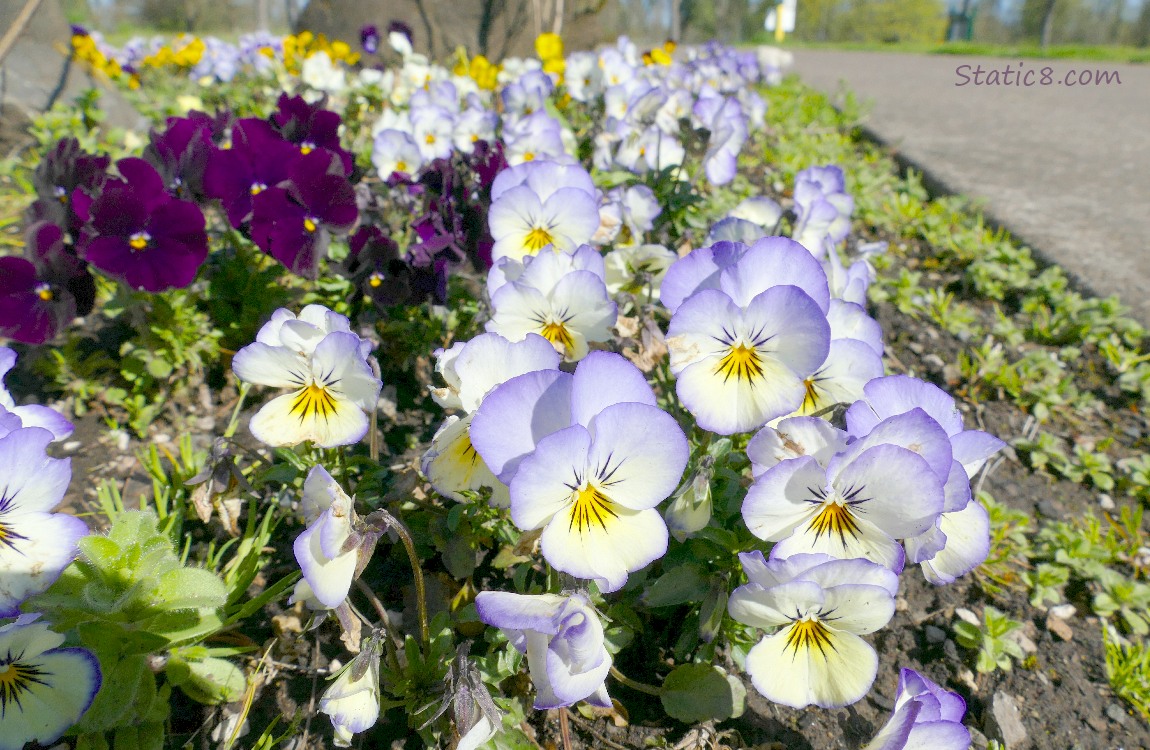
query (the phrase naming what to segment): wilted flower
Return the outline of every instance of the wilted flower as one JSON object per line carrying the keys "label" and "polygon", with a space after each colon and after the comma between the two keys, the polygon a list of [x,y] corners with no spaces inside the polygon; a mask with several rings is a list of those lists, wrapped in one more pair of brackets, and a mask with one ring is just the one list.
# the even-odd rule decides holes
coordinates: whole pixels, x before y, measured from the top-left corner
{"label": "wilted flower", "polygon": [[444,697],[435,713],[421,726],[421,730],[431,725],[452,706],[455,731],[460,736],[455,750],[475,750],[492,738],[502,727],[503,712],[495,705],[478,669],[469,658],[470,642],[464,642],[458,649],[455,657],[448,668],[444,683]]}
{"label": "wilted flower", "polygon": [[612,658],[604,646],[604,631],[598,615],[582,592],[564,596],[551,594],[525,595],[503,592],[479,592],[475,604],[480,620],[503,630],[513,647],[527,655],[530,674],[536,690],[535,709],[564,708],[585,700],[594,706],[609,707],[611,703],[604,683],[612,665]]}
{"label": "wilted flower", "polygon": [[353,735],[363,732],[375,725],[380,714],[380,683],[379,664],[383,646],[382,639],[385,635],[380,631],[376,631],[364,641],[362,649],[347,667],[341,671],[319,699],[319,711],[330,716],[335,733],[334,744],[338,747],[349,747]]}
{"label": "wilted flower", "polygon": [[337,608],[344,602],[352,584],[369,562],[381,532],[364,527],[354,509],[354,502],[322,466],[316,465],[309,472],[304,484],[301,507],[309,526],[294,541],[294,554],[314,597],[326,607]]}
{"label": "wilted flower", "polygon": [[65,636],[50,630],[46,622],[38,622],[39,614],[28,614],[0,627],[0,720],[4,729],[0,734],[0,750],[22,750],[26,744],[34,742],[46,747],[59,738],[85,714],[102,685],[102,673],[96,656],[85,648],[60,648]]}

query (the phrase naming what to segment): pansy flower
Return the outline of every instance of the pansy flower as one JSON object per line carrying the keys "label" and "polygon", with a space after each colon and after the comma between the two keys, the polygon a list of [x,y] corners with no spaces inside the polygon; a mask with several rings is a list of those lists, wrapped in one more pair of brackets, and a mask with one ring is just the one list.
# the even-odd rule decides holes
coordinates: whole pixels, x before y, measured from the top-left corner
{"label": "pansy flower", "polygon": [[203,175],[204,190],[207,196],[220,200],[232,226],[238,228],[250,219],[254,197],[286,179],[289,167],[298,156],[298,151],[264,120],[255,118],[245,118],[236,122],[232,129],[230,148],[214,150],[209,159]]}
{"label": "pansy flower", "polygon": [[76,138],[63,138],[43,158],[33,174],[33,185],[37,194],[37,200],[29,207],[29,221],[50,221],[74,236],[78,234],[80,223],[72,210],[72,195],[78,189],[90,194],[96,194],[106,177],[110,160],[108,156],[87,154]]}
{"label": "pansy flower", "polygon": [[[43,405],[31,404],[17,406],[11,394],[2,382],[15,365],[17,358],[16,352],[7,347],[0,347],[0,407],[19,419],[21,427],[41,427],[52,433],[54,440],[61,440],[71,435],[74,429],[73,424],[53,409]],[[0,436],[7,433],[0,429]]]}
{"label": "pansy flower", "polygon": [[71,515],[51,513],[62,500],[71,478],[70,460],[50,458],[45,449],[55,438],[49,430],[38,427],[15,428],[0,437],[0,466],[6,467],[0,478],[0,617],[15,616],[24,600],[47,589],[75,557],[77,541],[88,533],[88,527],[82,520]]}
{"label": "pansy flower", "polygon": [[530,162],[504,171],[496,179],[492,187],[492,202],[489,214],[490,231],[495,243],[492,255],[496,260],[506,256],[517,259],[536,254],[546,246],[569,251],[589,241],[599,227],[598,203],[588,175],[581,167],[550,162]]}
{"label": "pansy flower", "polygon": [[[492,316],[485,328],[513,341],[521,340],[531,332],[545,337],[567,361],[577,361],[587,355],[589,342],[607,341],[611,336],[610,329],[617,317],[617,305],[607,295],[602,257],[591,246],[583,246],[571,253],[550,250],[525,258],[521,271],[514,280],[503,284],[491,292]],[[517,264],[507,257],[489,276],[504,275]]]}
{"label": "pansy flower", "polygon": [[300,96],[290,97],[284,92],[277,102],[277,110],[272,114],[271,121],[273,125],[286,140],[296,145],[301,155],[308,155],[320,148],[338,156],[344,176],[350,176],[354,166],[353,156],[341,146],[339,137],[340,117],[337,113],[323,108],[324,100],[311,104]]}
{"label": "pansy flower", "polygon": [[233,359],[232,367],[238,378],[244,382],[291,390],[265,404],[250,421],[249,428],[258,440],[272,446],[294,445],[310,440],[322,447],[353,444],[366,434],[369,422],[366,412],[374,410],[382,384],[365,360],[371,344],[344,328],[348,320],[317,306],[310,306],[322,318],[316,323],[296,318],[286,310],[278,311],[257,335],[257,341],[241,349]]}
{"label": "pansy flower", "polygon": [[969,750],[971,742],[970,732],[962,723],[966,708],[965,701],[957,693],[946,690],[914,670],[903,668],[900,672],[893,713],[891,717],[875,737],[863,750]]}
{"label": "pansy flower", "polygon": [[690,452],[681,428],[673,418],[655,406],[654,394],[641,372],[617,353],[592,352],[579,364],[574,375],[554,370],[532,372],[511,379],[489,394],[476,413],[471,426],[471,442],[496,476],[510,485],[512,520],[523,530],[542,529],[541,544],[543,555],[553,567],[578,577],[595,579],[602,591],[618,590],[630,574],[664,555],[669,534],[656,506],[676,489]]}
{"label": "pansy flower", "polygon": [[825,277],[817,262],[801,246],[782,238],[767,238],[749,247],[723,242],[696,258],[688,257],[672,265],[664,279],[661,295],[665,304],[680,299],[668,328],[667,343],[679,398],[704,429],[726,435],[753,430],[800,407],[807,393],[805,382],[826,362],[831,337],[825,311],[830,300]]}
{"label": "pansy flower", "polygon": [[[884,422],[865,439],[858,440],[828,458],[823,451],[782,460],[760,474],[749,490],[741,508],[744,520],[754,536],[776,543],[771,556],[781,558],[804,552],[818,552],[841,558],[867,558],[900,573],[906,556],[898,540],[922,534],[933,526],[944,507],[943,483],[936,475],[933,467],[951,464],[950,449],[944,433],[920,409]],[[813,445],[822,438],[810,435]]]}
{"label": "pansy flower", "polygon": [[884,627],[893,616],[899,577],[886,568],[862,559],[837,560],[823,554],[802,554],[783,559],[766,561],[760,551],[739,554],[749,582],[733,591],[728,602],[728,612],[736,621],[772,632],[751,649],[746,658],[746,670],[756,690],[770,700],[796,708],[816,705],[825,708],[841,707],[857,702],[868,692],[877,674],[878,657],[873,647],[860,637]]}
{"label": "pansy flower", "polygon": [[98,660],[92,652],[82,648],[62,647],[64,636],[50,630],[47,623],[39,620],[39,614],[21,615],[14,621],[0,626],[0,728],[0,750],[21,750],[29,743],[35,742],[42,746],[50,746],[81,718],[91,705],[102,684],[102,675]]}
{"label": "pansy flower", "polygon": [[150,142],[141,156],[157,169],[171,194],[187,200],[202,201],[204,197],[204,173],[213,149],[212,140],[213,118],[205,113],[193,111],[186,117],[169,117],[164,132],[152,130],[150,134]]}
{"label": "pansy flower", "polygon": [[364,51],[369,54],[376,54],[379,48],[381,37],[377,27],[373,24],[368,24],[361,27],[360,34],[361,45]]}
{"label": "pansy flower", "polygon": [[307,278],[317,278],[319,271],[319,260],[324,257],[331,233],[343,233],[351,229],[358,217],[354,189],[340,170],[339,161],[326,151],[315,151],[294,161],[289,168],[287,187],[271,187],[258,193],[254,198],[251,225],[252,238],[259,247],[293,272]]}
{"label": "pansy flower", "polygon": [[605,647],[603,628],[598,615],[584,594],[578,593],[568,596],[550,594],[532,595],[485,591],[478,594],[475,604],[480,621],[501,628],[516,649],[527,655],[530,674],[536,690],[534,708],[542,710],[569,706],[584,700],[593,705],[609,708],[611,701],[606,690],[605,681],[612,665],[612,657]]}
{"label": "pansy flower", "polygon": [[529,334],[520,342],[511,342],[495,333],[487,333],[436,352],[437,362],[436,369],[447,383],[446,387],[431,389],[433,397],[440,406],[462,410],[463,416],[452,416],[439,428],[422,460],[421,469],[438,492],[455,500],[465,501],[464,491],[476,491],[485,486],[493,489],[492,504],[506,508],[510,501],[507,486],[496,478],[473,447],[469,434],[472,417],[489,391],[511,378],[528,372],[558,369],[559,356],[550,342],[535,334]]}
{"label": "pansy flower", "polygon": [[40,344],[50,340],[76,317],[90,313],[95,300],[95,282],[85,263],[76,257],[65,245],[63,232],[59,226],[48,222],[35,222],[26,231],[26,258],[11,256],[0,258],[0,335],[25,343]]}
{"label": "pansy flower", "polygon": [[209,252],[204,216],[197,204],[173,198],[166,192],[163,179],[149,163],[140,158],[125,158],[116,163],[117,169],[123,179],[107,179],[95,200],[79,189],[73,193],[73,204],[77,213],[86,223],[80,249],[82,256],[95,267],[137,289],[153,292],[189,286]]}

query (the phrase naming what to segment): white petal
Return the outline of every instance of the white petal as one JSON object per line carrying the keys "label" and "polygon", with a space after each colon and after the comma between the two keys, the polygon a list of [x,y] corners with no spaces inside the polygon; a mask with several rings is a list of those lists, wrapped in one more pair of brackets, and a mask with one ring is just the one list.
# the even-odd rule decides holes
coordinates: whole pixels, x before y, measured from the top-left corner
{"label": "white petal", "polygon": [[9,701],[3,717],[3,728],[0,732],[0,750],[20,750],[28,743],[35,740],[45,747],[63,735],[66,730],[77,722],[90,705],[101,684],[101,673],[96,658],[85,649],[68,648],[49,652],[20,663],[25,667],[37,669],[45,673],[44,682],[20,681],[22,688],[14,700]]}
{"label": "white petal", "polygon": [[661,515],[654,509],[636,511],[614,504],[608,513],[600,513],[601,522],[593,519],[581,522],[579,515],[570,511],[558,514],[546,527],[541,538],[541,547],[545,558],[554,568],[581,578],[594,579],[604,593],[617,590],[625,584],[628,573],[638,570],[666,554],[668,533]]}
{"label": "white petal", "polygon": [[[804,624],[796,623],[761,641],[747,655],[746,668],[756,689],[771,701],[796,708],[816,705],[826,708],[842,707],[857,702],[868,692],[877,674],[878,658],[873,648],[856,635],[827,629],[820,631],[821,639],[798,639],[791,633],[796,628],[803,628]],[[788,647],[788,637],[804,642]]]}
{"label": "white petal", "polygon": [[249,428],[254,437],[269,446],[291,446],[310,440],[322,447],[330,447],[353,444],[363,438],[367,431],[369,423],[367,415],[354,403],[330,390],[326,391],[327,397],[303,389],[282,395],[265,404],[250,421]]}

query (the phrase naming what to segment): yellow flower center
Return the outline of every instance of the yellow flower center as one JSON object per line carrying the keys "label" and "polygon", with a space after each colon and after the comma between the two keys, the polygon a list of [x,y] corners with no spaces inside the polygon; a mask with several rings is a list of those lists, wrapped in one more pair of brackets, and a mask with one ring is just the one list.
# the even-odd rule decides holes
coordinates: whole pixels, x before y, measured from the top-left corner
{"label": "yellow flower center", "polygon": [[309,217],[305,218],[304,225],[305,229],[310,233],[314,233],[318,227],[315,221]]}
{"label": "yellow flower center", "polygon": [[429,132],[425,137],[426,144],[430,145],[435,143],[436,139],[434,135]]}
{"label": "yellow flower center", "polygon": [[250,195],[255,196],[259,194],[265,190],[267,186],[261,183],[253,183],[250,188]]}
{"label": "yellow flower center", "polygon": [[576,530],[580,535],[596,526],[605,531],[610,520],[618,518],[618,514],[614,509],[614,503],[596,487],[592,485],[586,485],[580,489],[575,491],[572,496],[572,503],[568,511],[569,523],[569,530]]}
{"label": "yellow flower center", "polygon": [[478,134],[473,134],[469,137],[472,143],[478,142],[479,138]]}
{"label": "yellow flower center", "polygon": [[22,709],[21,700],[24,694],[35,684],[45,685],[46,672],[39,667],[16,663],[0,664],[0,718],[3,718],[7,708],[11,706]]}
{"label": "yellow flower center", "polygon": [[844,547],[847,543],[847,537],[856,538],[859,534],[860,528],[849,506],[836,501],[825,503],[809,524],[809,529],[814,532],[816,539],[825,534],[829,536],[838,536]]}
{"label": "yellow flower center", "polygon": [[536,253],[544,247],[553,243],[553,238],[549,231],[541,227],[534,227],[528,234],[524,243],[529,252]]}
{"label": "yellow flower center", "polygon": [[394,171],[404,173],[408,172],[408,166],[405,161],[400,160],[396,163]]}
{"label": "yellow flower center", "polygon": [[143,250],[147,247],[150,240],[150,235],[146,232],[138,232],[131,235],[129,241],[129,245],[133,251],[139,251]]}
{"label": "yellow flower center", "polygon": [[792,649],[797,657],[800,649],[809,651],[816,648],[825,657],[829,650],[834,650],[831,641],[830,632],[822,622],[816,618],[797,620],[790,626],[786,638],[785,649]]}
{"label": "yellow flower center", "polygon": [[326,420],[330,416],[337,415],[337,403],[334,397],[322,386],[313,382],[296,393],[288,413],[293,414],[299,413],[299,418],[301,423],[306,419],[321,416]]}
{"label": "yellow flower center", "polygon": [[757,350],[741,344],[731,346],[728,352],[720,361],[716,370],[716,374],[722,375],[725,382],[732,378],[750,383],[753,379],[762,377],[763,373],[762,360]]}
{"label": "yellow flower center", "polygon": [[562,347],[563,352],[567,354],[571,353],[574,348],[574,341],[570,332],[563,322],[547,322],[542,327],[540,334],[554,345]]}
{"label": "yellow flower center", "polygon": [[[39,298],[43,301],[51,301],[54,297],[53,293],[49,284],[46,283],[42,283],[33,288]],[[0,535],[2,535],[2,527],[0,527]]]}
{"label": "yellow flower center", "polygon": [[819,395],[816,386],[814,377],[808,377],[803,382],[805,391],[803,401],[799,411],[804,414],[810,414],[817,410],[817,406],[819,402]]}
{"label": "yellow flower center", "polygon": [[300,145],[300,151],[302,155],[307,155],[311,153],[315,147],[311,144],[305,143]]}
{"label": "yellow flower center", "polygon": [[383,281],[383,276],[377,272],[371,274],[368,280],[369,285],[374,288],[377,288],[382,285]]}
{"label": "yellow flower center", "polygon": [[526,152],[524,155],[524,161],[532,161],[536,158],[533,152]]}

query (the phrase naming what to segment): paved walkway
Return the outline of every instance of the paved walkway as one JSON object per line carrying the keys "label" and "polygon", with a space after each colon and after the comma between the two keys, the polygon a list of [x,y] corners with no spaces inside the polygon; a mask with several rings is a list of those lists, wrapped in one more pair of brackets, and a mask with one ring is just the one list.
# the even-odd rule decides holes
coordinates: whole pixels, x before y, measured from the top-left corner
{"label": "paved walkway", "polygon": [[[953,192],[984,200],[985,212],[1042,255],[1064,267],[1092,291],[1105,295],[1117,293],[1142,323],[1150,326],[1150,65],[882,53],[798,50],[794,69],[808,84],[833,93],[843,84],[873,106],[864,123],[876,136]],[[1115,71],[1120,84],[1067,86],[1064,79],[1082,80],[1087,71]],[[1012,84],[1021,67],[1033,86],[1003,84],[1006,66],[1010,64]],[[1049,68],[1053,85],[1041,85],[1042,68]],[[999,85],[988,85],[989,70],[998,70]],[[979,65],[984,75],[974,78]]]}

